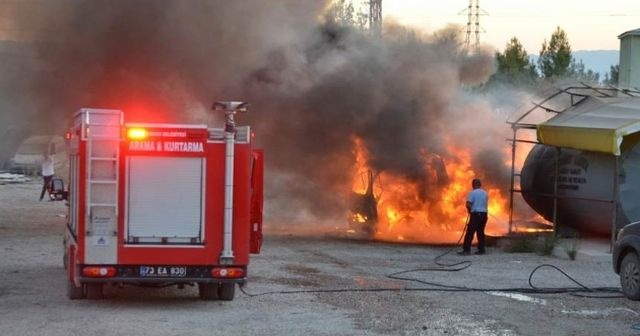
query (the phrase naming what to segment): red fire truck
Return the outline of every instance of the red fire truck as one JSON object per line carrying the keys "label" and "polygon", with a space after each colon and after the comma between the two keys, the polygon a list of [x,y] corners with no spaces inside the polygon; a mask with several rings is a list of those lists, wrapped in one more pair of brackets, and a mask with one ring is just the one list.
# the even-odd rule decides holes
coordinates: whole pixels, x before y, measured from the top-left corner
{"label": "red fire truck", "polygon": [[123,111],[85,108],[76,113],[71,129],[68,133],[70,170],[68,200],[69,210],[64,245],[64,264],[68,272],[68,295],[70,299],[101,299],[105,284],[121,286],[127,284],[146,286],[198,285],[200,299],[208,300],[233,300],[236,286],[246,283],[250,253],[259,253],[262,239],[263,166],[263,150],[253,149],[253,133],[249,127],[236,127],[233,119],[234,113],[246,110],[246,103],[221,101],[213,106],[225,112],[226,120],[225,128],[210,128],[206,125],[124,123]]}

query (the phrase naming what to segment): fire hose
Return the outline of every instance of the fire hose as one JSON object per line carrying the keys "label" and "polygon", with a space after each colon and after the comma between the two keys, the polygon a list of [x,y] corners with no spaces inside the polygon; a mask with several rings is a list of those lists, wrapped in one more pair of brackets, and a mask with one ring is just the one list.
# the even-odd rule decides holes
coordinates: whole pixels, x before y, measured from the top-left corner
{"label": "fire hose", "polygon": [[[440,266],[445,267],[455,267],[453,268],[439,270],[442,271],[459,271],[471,266],[472,262],[467,260],[466,261],[451,263],[443,263],[439,261],[439,259],[454,251],[454,250],[458,248],[468,229],[470,218],[470,213],[468,213],[465,223],[465,226],[460,236],[454,246],[454,247],[448,250],[444,253],[439,255],[434,258],[434,263]],[[397,273],[391,275],[397,275]]]}
{"label": "fire hose", "polygon": [[[454,246],[454,247],[437,256],[433,259],[435,264],[441,267],[419,268],[401,271],[385,275],[388,279],[415,282],[432,287],[389,287],[367,288],[338,288],[271,291],[254,294],[246,291],[244,286],[240,286],[241,292],[250,297],[281,294],[321,293],[368,292],[398,292],[402,291],[449,292],[507,292],[529,294],[557,294],[568,293],[571,295],[588,298],[620,298],[625,296],[620,294],[620,288],[616,287],[588,287],[582,284],[558,267],[550,264],[542,264],[534,268],[529,275],[528,281],[529,287],[486,288],[449,285],[407,277],[400,277],[401,274],[436,271],[441,272],[454,272],[461,271],[471,266],[472,262],[468,260],[452,263],[444,263],[439,261],[440,259],[458,248],[468,228],[470,216],[468,214],[464,230]],[[533,284],[533,277],[536,272],[543,268],[552,268],[559,272],[571,281],[577,285],[577,287],[564,287],[546,288],[538,287]],[[591,295],[596,293],[615,294],[617,295]],[[581,293],[592,293],[590,295]]]}
{"label": "fire hose", "polygon": [[[568,293],[574,296],[589,298],[623,298],[618,287],[588,287],[582,284],[562,270],[558,267],[550,264],[541,264],[532,270],[529,276],[529,287],[506,287],[490,288],[472,287],[448,285],[412,278],[408,278],[398,277],[397,274],[421,271],[425,269],[416,269],[403,271],[387,275],[390,278],[400,280],[417,282],[424,285],[433,286],[431,287],[389,287],[367,288],[337,288],[315,289],[293,290],[271,291],[259,293],[250,293],[245,290],[243,286],[240,286],[240,291],[249,297],[255,297],[268,295],[285,294],[320,293],[371,292],[393,292],[412,291],[435,292],[507,292],[529,294],[563,294]],[[555,269],[577,285],[577,287],[550,287],[544,288],[535,286],[532,280],[535,273],[540,269],[546,267]],[[594,294],[598,293],[617,294],[608,296],[580,294],[583,293],[589,293]]]}

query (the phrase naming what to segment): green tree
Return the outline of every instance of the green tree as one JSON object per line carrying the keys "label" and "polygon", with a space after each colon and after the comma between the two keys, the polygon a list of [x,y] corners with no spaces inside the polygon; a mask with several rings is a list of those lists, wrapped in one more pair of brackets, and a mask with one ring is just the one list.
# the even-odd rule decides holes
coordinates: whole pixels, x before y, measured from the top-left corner
{"label": "green tree", "polygon": [[558,26],[552,35],[549,42],[545,39],[542,45],[542,48],[539,55],[538,66],[542,76],[547,79],[560,78],[570,75],[570,67],[573,61],[573,57],[571,52],[571,48],[568,40],[566,32],[559,27]]}
{"label": "green tree", "polygon": [[609,73],[605,74],[604,83],[610,85],[616,86],[618,85],[619,73],[619,65],[612,65],[611,67],[610,65],[610,69]]}
{"label": "green tree", "polygon": [[368,21],[368,17],[365,13],[357,12],[357,14],[352,0],[335,0],[328,8],[325,14],[325,18],[327,21],[335,23],[342,26],[356,27],[360,29],[365,29]]}
{"label": "green tree", "polygon": [[581,82],[599,83],[600,74],[590,69],[586,69],[584,64],[582,60],[575,62],[575,58],[571,63],[569,72],[572,77]]}
{"label": "green tree", "polygon": [[505,82],[516,85],[531,84],[534,82],[537,76],[535,66],[528,56],[527,52],[517,38],[513,37],[507,44],[503,53],[497,52],[496,55],[496,59],[498,67],[496,72],[492,78],[492,80]]}

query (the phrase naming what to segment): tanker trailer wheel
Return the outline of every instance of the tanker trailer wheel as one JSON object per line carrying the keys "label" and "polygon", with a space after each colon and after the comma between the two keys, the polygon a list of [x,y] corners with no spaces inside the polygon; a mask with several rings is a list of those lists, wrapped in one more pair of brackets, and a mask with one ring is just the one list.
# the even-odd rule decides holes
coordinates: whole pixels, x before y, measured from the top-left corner
{"label": "tanker trailer wheel", "polygon": [[640,300],[640,260],[637,254],[633,252],[626,254],[621,263],[620,274],[620,281],[623,293],[628,298],[632,300]]}
{"label": "tanker trailer wheel", "polygon": [[84,297],[84,293],[83,286],[77,287],[73,281],[69,280],[67,282],[67,295],[70,300],[74,300],[83,299]]}
{"label": "tanker trailer wheel", "polygon": [[103,297],[103,284],[101,283],[87,283],[86,285],[85,283],[86,291],[86,295],[87,299],[102,299]]}
{"label": "tanker trailer wheel", "polygon": [[210,283],[198,283],[199,297],[203,300],[217,300],[218,298],[218,289],[219,285],[218,284]]}
{"label": "tanker trailer wheel", "polygon": [[224,283],[220,285],[218,294],[220,299],[222,300],[229,301],[233,300],[235,293],[235,283]]}

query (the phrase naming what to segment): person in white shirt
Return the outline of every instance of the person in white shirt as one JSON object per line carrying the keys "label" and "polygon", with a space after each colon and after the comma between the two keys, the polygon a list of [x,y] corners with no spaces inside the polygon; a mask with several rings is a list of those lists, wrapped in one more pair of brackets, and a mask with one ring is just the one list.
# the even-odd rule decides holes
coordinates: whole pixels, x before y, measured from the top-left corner
{"label": "person in white shirt", "polygon": [[466,206],[469,216],[468,225],[464,239],[463,250],[457,254],[465,255],[469,255],[474,234],[477,236],[478,248],[477,252],[474,254],[485,254],[485,234],[484,232],[487,221],[488,207],[488,195],[486,191],[481,188],[481,179],[473,179],[472,184],[472,190],[467,197]]}
{"label": "person in white shirt", "polygon": [[43,159],[41,162],[41,172],[43,179],[43,185],[41,193],[39,200],[42,201],[46,191],[48,193],[49,185],[54,175],[54,165],[53,158],[48,155],[48,153],[43,153]]}

